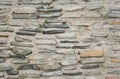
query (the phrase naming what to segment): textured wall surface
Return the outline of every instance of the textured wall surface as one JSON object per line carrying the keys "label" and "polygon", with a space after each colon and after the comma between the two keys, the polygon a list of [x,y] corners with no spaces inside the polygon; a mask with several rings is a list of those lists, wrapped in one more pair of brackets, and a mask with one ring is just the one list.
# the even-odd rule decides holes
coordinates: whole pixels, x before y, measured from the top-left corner
{"label": "textured wall surface", "polygon": [[120,79],[120,0],[0,0],[0,79]]}

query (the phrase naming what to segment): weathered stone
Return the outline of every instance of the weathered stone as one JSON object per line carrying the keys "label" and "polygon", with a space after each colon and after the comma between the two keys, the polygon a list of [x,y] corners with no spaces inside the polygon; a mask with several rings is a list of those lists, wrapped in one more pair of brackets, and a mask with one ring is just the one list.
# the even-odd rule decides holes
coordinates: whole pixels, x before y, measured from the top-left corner
{"label": "weathered stone", "polygon": [[54,18],[62,16],[62,13],[52,13],[50,14],[45,14],[39,15],[39,18]]}
{"label": "weathered stone", "polygon": [[82,74],[83,73],[78,70],[61,70],[63,71],[63,75],[71,76],[82,75]]}
{"label": "weathered stone", "polygon": [[0,38],[0,44],[7,44],[8,39],[6,38]]}
{"label": "weathered stone", "polygon": [[9,37],[9,35],[7,34],[0,34],[0,37]]}
{"label": "weathered stone", "polygon": [[102,72],[100,71],[87,71],[83,74],[86,76],[98,75],[102,75]]}
{"label": "weathered stone", "polygon": [[4,71],[13,69],[13,68],[10,64],[4,63],[0,63],[0,71]]}
{"label": "weathered stone", "polygon": [[65,60],[61,62],[61,65],[64,66],[74,65],[78,64],[78,61],[76,60]]}
{"label": "weathered stone", "polygon": [[5,1],[0,0],[0,5],[3,5],[10,6],[16,3],[18,1],[14,0],[3,0]]}
{"label": "weathered stone", "polygon": [[97,33],[92,33],[91,36],[94,37],[100,37],[107,38],[108,36],[108,34],[104,33],[99,33],[101,32]]}
{"label": "weathered stone", "polygon": [[1,63],[5,62],[5,58],[0,58],[0,63]]}
{"label": "weathered stone", "polygon": [[70,54],[74,54],[76,52],[71,49],[57,49],[56,52],[58,54],[63,54],[67,55]]}
{"label": "weathered stone", "polygon": [[113,6],[115,7],[111,7],[110,10],[115,11],[120,11],[120,7],[118,6]]}
{"label": "weathered stone", "polygon": [[119,32],[120,31],[120,27],[112,27],[108,29],[112,32]]}
{"label": "weathered stone", "polygon": [[99,42],[99,40],[95,38],[86,38],[82,41],[84,41],[84,43],[90,43],[93,42],[91,43],[95,42]]}
{"label": "weathered stone", "polygon": [[106,74],[105,79],[119,79],[120,77],[120,76],[116,75],[107,75]]}
{"label": "weathered stone", "polygon": [[63,30],[49,30],[47,31],[43,31],[43,34],[58,34],[66,32]]}
{"label": "weathered stone", "polygon": [[13,32],[15,30],[9,27],[0,27],[0,32]]}
{"label": "weathered stone", "polygon": [[49,40],[45,39],[46,40],[38,39],[40,40],[36,40],[35,44],[38,45],[56,45],[57,44],[56,40],[50,39],[52,40],[47,39]]}
{"label": "weathered stone", "polygon": [[22,35],[34,36],[37,34],[33,32],[22,31],[20,31],[15,34]]}
{"label": "weathered stone", "polygon": [[49,50],[39,50],[39,53],[55,53],[55,51]]}
{"label": "weathered stone", "polygon": [[17,68],[17,70],[39,70],[41,69],[37,66],[39,65],[33,64],[25,64],[27,65],[22,65]]}
{"label": "weathered stone", "polygon": [[21,29],[18,30],[23,31],[34,32],[40,32],[42,31],[37,28],[35,29],[31,28],[27,28],[25,27]]}
{"label": "weathered stone", "polygon": [[60,41],[60,43],[79,43],[79,41],[73,41],[63,40],[65,41]]}
{"label": "weathered stone", "polygon": [[33,7],[29,6],[24,6],[20,7],[17,7],[14,11],[14,13],[24,13],[25,14],[26,13],[31,14],[32,13],[36,13],[37,11],[37,9],[36,8],[32,6]]}
{"label": "weathered stone", "polygon": [[24,77],[25,79],[29,78],[27,79],[35,79],[40,78],[41,71],[37,70],[19,70],[19,77],[22,78]]}
{"label": "weathered stone", "polygon": [[[82,16],[82,14],[73,12],[67,12],[63,14],[64,15],[60,17],[64,18],[81,18]],[[71,14],[72,14],[72,15],[71,16]]]}
{"label": "weathered stone", "polygon": [[86,65],[81,67],[81,69],[95,69],[100,67],[101,66],[97,64],[93,65],[95,64],[91,65]]}
{"label": "weathered stone", "polygon": [[4,72],[0,72],[0,77],[4,77]]}
{"label": "weathered stone", "polygon": [[72,46],[72,49],[85,49],[90,48],[90,45],[89,44],[85,44],[81,45],[83,44],[80,45]]}
{"label": "weathered stone", "polygon": [[10,57],[10,54],[13,53],[9,50],[1,50],[0,53],[0,57]]}
{"label": "weathered stone", "polygon": [[55,46],[42,45],[41,46],[37,48],[40,50],[43,50],[54,51],[56,50]]}
{"label": "weathered stone", "polygon": [[106,15],[106,17],[111,18],[120,18],[120,14],[114,13],[110,13]]}
{"label": "weathered stone", "polygon": [[41,70],[57,70],[61,68],[61,65],[58,63],[54,63],[50,62],[46,64],[44,64],[40,66]]}
{"label": "weathered stone", "polygon": [[19,14],[13,13],[12,16],[13,14],[13,19],[37,19],[39,17],[35,14],[29,14],[25,13],[27,14],[22,13],[24,14]]}
{"label": "weathered stone", "polygon": [[103,5],[98,5],[100,4],[94,5],[96,4],[89,4],[91,5],[86,5],[86,9],[89,10],[96,10],[104,8]]}
{"label": "weathered stone", "polygon": [[120,74],[120,70],[115,70],[107,73],[110,74],[114,74],[119,75]]}
{"label": "weathered stone", "polygon": [[61,76],[63,74],[61,70],[56,70],[58,71],[45,71],[41,73],[41,76],[49,77],[52,76]]}
{"label": "weathered stone", "polygon": [[11,63],[14,64],[28,64],[29,62],[29,60],[24,58],[12,58]]}
{"label": "weathered stone", "polygon": [[120,59],[116,59],[112,58],[111,61],[113,63],[120,63]]}
{"label": "weathered stone", "polygon": [[86,79],[97,79],[95,77],[91,76],[89,77],[84,78]]}
{"label": "weathered stone", "polygon": [[86,13],[85,13],[84,17],[87,18],[100,18],[101,16],[102,15],[96,12],[88,12]]}
{"label": "weathered stone", "polygon": [[104,56],[104,52],[101,48],[100,50],[90,50],[80,53],[80,57],[82,58],[93,57],[103,57]]}
{"label": "weathered stone", "polygon": [[26,59],[25,55],[19,54],[15,55],[11,55],[12,58],[17,58],[22,59]]}
{"label": "weathered stone", "polygon": [[28,55],[32,53],[33,52],[29,49],[25,49],[14,47],[13,49],[12,47],[12,52],[15,54]]}
{"label": "weathered stone", "polygon": [[51,3],[52,2],[54,1],[52,0],[31,0],[23,1],[25,0],[20,0],[19,3],[20,4],[30,4],[35,5],[46,4],[47,5]]}
{"label": "weathered stone", "polygon": [[63,8],[65,11],[70,12],[81,10],[83,9],[83,7],[79,5],[80,6],[77,5],[73,5],[75,6],[67,7],[65,9]]}
{"label": "weathered stone", "polygon": [[18,42],[10,42],[10,44],[14,46],[25,47],[33,47],[33,45],[31,44],[26,44]]}
{"label": "weathered stone", "polygon": [[61,12],[63,10],[59,8],[58,9],[56,8],[50,8],[52,9],[38,9],[39,12]]}
{"label": "weathered stone", "polygon": [[5,72],[9,75],[18,75],[20,73],[18,71],[14,70],[8,70]]}
{"label": "weathered stone", "polygon": [[104,63],[105,60],[102,58],[86,58],[80,61],[82,62],[80,63],[85,64],[91,64],[100,63]]}
{"label": "weathered stone", "polygon": [[70,27],[66,24],[50,24],[44,23],[44,27],[47,28],[68,28]]}
{"label": "weathered stone", "polygon": [[32,42],[32,40],[30,39],[24,38],[19,36],[15,36],[14,40],[18,42]]}
{"label": "weathered stone", "polygon": [[73,33],[69,32],[71,33],[66,33],[57,35],[56,37],[60,39],[76,39],[77,37],[76,33]]}
{"label": "weathered stone", "polygon": [[18,20],[11,19],[13,20],[8,20],[8,25],[13,26],[25,26],[25,22],[22,20],[20,20],[16,19]]}

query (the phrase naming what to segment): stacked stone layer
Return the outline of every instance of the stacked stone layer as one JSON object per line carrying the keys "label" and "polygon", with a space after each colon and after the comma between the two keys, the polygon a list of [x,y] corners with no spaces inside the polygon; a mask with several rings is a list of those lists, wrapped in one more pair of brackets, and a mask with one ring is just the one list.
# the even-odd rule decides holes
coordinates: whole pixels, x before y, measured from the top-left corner
{"label": "stacked stone layer", "polygon": [[79,0],[0,0],[0,79],[120,79],[120,53],[119,55],[120,49],[120,20],[119,21],[120,15],[120,5],[119,7],[120,1],[118,0]]}

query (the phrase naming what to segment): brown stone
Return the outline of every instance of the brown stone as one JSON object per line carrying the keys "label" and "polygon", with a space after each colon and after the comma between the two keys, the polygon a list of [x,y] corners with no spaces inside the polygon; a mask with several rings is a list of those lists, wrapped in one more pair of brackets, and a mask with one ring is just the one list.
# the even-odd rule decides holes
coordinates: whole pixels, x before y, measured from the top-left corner
{"label": "brown stone", "polygon": [[80,54],[80,57],[84,58],[91,57],[103,57],[104,56],[104,52],[101,48],[101,50],[89,50],[85,51]]}
{"label": "brown stone", "polygon": [[107,79],[120,79],[120,77],[116,75],[108,75],[104,78]]}
{"label": "brown stone", "polygon": [[111,62],[114,63],[120,63],[120,59],[111,59]]}

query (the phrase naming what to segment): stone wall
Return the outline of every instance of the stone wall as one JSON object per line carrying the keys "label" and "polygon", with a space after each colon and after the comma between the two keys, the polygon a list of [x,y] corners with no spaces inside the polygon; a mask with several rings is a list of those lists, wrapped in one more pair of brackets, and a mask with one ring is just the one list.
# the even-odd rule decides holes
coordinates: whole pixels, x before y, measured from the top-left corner
{"label": "stone wall", "polygon": [[0,0],[0,79],[120,79],[120,32],[120,4],[120,0]]}

